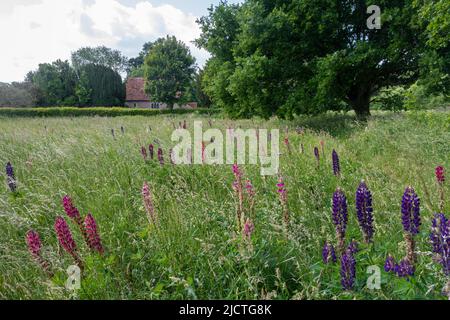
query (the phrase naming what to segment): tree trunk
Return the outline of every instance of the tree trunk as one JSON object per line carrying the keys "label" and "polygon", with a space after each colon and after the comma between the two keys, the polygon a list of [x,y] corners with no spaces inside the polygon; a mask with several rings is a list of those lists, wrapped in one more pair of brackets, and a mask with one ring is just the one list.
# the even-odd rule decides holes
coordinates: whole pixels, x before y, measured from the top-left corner
{"label": "tree trunk", "polygon": [[370,88],[366,88],[361,87],[357,88],[356,92],[350,96],[350,102],[351,106],[355,112],[357,120],[362,121],[367,121],[367,120],[370,115],[370,106],[371,92]]}

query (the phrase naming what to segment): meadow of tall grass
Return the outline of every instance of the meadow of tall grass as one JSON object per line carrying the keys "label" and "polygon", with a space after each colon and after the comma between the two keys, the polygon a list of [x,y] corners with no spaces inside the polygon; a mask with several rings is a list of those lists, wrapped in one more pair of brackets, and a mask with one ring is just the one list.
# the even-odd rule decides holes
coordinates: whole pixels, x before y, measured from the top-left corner
{"label": "meadow of tall grass", "polygon": [[[449,213],[448,182],[438,183],[435,174],[435,167],[450,168],[450,113],[428,111],[411,113],[377,113],[366,123],[357,123],[352,116],[330,114],[287,121],[275,119],[228,120],[218,115],[162,115],[150,117],[0,118],[0,162],[4,167],[9,161],[14,171],[14,193],[10,187],[6,170],[2,169],[0,189],[0,299],[361,299],[446,299],[444,291],[448,278],[432,251],[430,232],[435,212]],[[194,119],[224,131],[228,128],[280,128],[280,176],[260,176],[259,166],[243,165],[233,169],[230,165],[172,165],[168,159],[171,133],[180,122],[186,121],[187,130],[191,130]],[[413,276],[400,277],[384,269],[386,259],[390,254],[398,260],[409,254],[402,223],[402,196],[409,185],[420,199],[420,229],[414,236],[416,260]],[[347,252],[336,252],[336,262],[325,263],[322,254],[325,243],[331,243],[339,251],[332,205],[333,195],[338,188],[346,197],[348,212],[344,245],[356,240],[358,248],[353,255],[355,280],[350,289],[343,287],[341,268]],[[355,204],[355,193],[362,179],[371,193],[373,210],[373,236],[369,242],[359,226]],[[66,231],[60,224],[55,228],[55,219],[60,216],[66,221],[77,248],[76,253],[83,265],[80,290],[66,290],[67,268],[77,262],[60,240]],[[71,218],[66,214],[62,199],[67,194],[83,219],[91,212],[88,222]],[[367,286],[371,265],[380,268],[381,283],[379,289]],[[27,247],[26,236],[31,229],[39,235],[42,248]],[[93,218],[102,247],[82,232],[84,224],[92,233]],[[150,143],[155,147],[155,160],[144,160],[140,147],[147,149]],[[156,156],[157,147],[162,149],[166,160],[162,166]],[[242,204],[235,180],[239,175],[243,188]],[[242,226],[238,227],[236,213],[242,205]],[[332,155],[333,149],[339,158],[338,175]],[[37,241],[30,233],[28,241]]]}

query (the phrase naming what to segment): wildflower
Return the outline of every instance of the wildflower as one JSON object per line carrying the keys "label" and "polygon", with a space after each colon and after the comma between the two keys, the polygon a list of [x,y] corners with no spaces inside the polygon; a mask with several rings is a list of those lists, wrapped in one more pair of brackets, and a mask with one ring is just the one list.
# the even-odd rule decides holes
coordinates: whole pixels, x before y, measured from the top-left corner
{"label": "wildflower", "polygon": [[316,147],[314,147],[314,154],[317,162],[317,166],[319,169],[320,165],[320,160],[319,149]]}
{"label": "wildflower", "polygon": [[66,213],[72,220],[74,220],[79,227],[84,239],[85,239],[86,243],[89,244],[89,240],[87,236],[86,230],[84,226],[83,221],[79,212],[77,208],[73,205],[72,200],[68,195],[65,195],[62,200],[63,206]]}
{"label": "wildflower", "polygon": [[279,198],[283,208],[283,219],[286,227],[288,227],[289,223],[289,215],[287,199],[287,191],[282,176],[279,176],[279,177],[277,185],[277,191],[279,195]]}
{"label": "wildflower", "polygon": [[149,144],[149,155],[151,160],[155,159],[154,158],[154,146],[153,144]]}
{"label": "wildflower", "polygon": [[342,252],[344,248],[345,235],[348,219],[347,203],[346,198],[342,190],[338,188],[333,194],[332,207],[332,219],[334,224],[335,224],[339,250]]}
{"label": "wildflower", "polygon": [[10,162],[9,161],[6,165],[6,169],[7,181],[9,187],[12,192],[15,192],[17,187],[16,181],[13,168]]}
{"label": "wildflower", "polygon": [[439,189],[439,193],[440,197],[439,206],[441,212],[444,212],[444,202],[445,204],[444,197],[444,190],[443,185],[445,181],[444,170],[445,169],[441,166],[437,166],[435,170],[436,179],[438,183]]}
{"label": "wildflower", "polygon": [[402,198],[402,204],[401,208],[402,216],[402,222],[405,233],[404,235],[405,241],[407,245],[407,257],[413,264],[416,260],[415,246],[414,235],[419,234],[419,228],[421,223],[420,218],[420,200],[412,187],[407,187]]}
{"label": "wildflower", "polygon": [[438,166],[435,168],[435,172],[436,178],[438,183],[441,184],[445,182],[444,170],[443,166]]}
{"label": "wildflower", "polygon": [[334,247],[331,243],[327,242],[325,242],[322,252],[322,254],[323,262],[326,264],[331,263],[329,262],[336,263],[337,259]]}
{"label": "wildflower", "polygon": [[233,189],[235,190],[237,197],[238,201],[237,205],[236,214],[238,224],[238,228],[240,231],[241,227],[241,222],[243,211],[243,195],[242,176],[242,172],[241,172],[239,167],[237,164],[233,164],[232,169],[233,173],[235,177],[235,180],[233,184]]}
{"label": "wildflower", "polygon": [[444,273],[448,276],[450,275],[450,221],[446,218],[444,214],[440,213],[435,215],[432,221],[432,225],[430,237],[433,249],[433,253],[435,253],[435,260],[442,265]]}
{"label": "wildflower", "polygon": [[355,259],[351,250],[346,250],[344,254],[342,255],[341,260],[341,283],[344,290],[350,290],[353,288],[355,280],[356,274],[356,263]]}
{"label": "wildflower", "polygon": [[389,254],[385,261],[384,270],[387,272],[393,272],[395,270],[395,266],[396,264],[395,260],[392,255]]}
{"label": "wildflower", "polygon": [[419,228],[421,223],[420,218],[420,200],[412,187],[407,187],[402,198],[402,206],[401,210],[402,214],[402,220],[404,231],[412,235],[419,234]]}
{"label": "wildflower", "polygon": [[147,182],[144,182],[142,189],[142,193],[144,206],[146,210],[148,217],[150,223],[156,224],[156,215],[153,203],[152,194],[149,186]]}
{"label": "wildflower", "polygon": [[372,196],[370,191],[364,181],[361,181],[356,192],[356,209],[358,221],[361,229],[364,235],[364,239],[366,243],[371,242],[373,235],[374,231],[373,226],[373,219]]}
{"label": "wildflower", "polygon": [[415,271],[415,269],[411,262],[408,258],[403,258],[399,263],[395,265],[394,269],[394,273],[399,277],[406,277],[413,276]]}
{"label": "wildflower", "polygon": [[288,150],[289,154],[291,154],[291,148],[290,143],[288,137],[285,137],[284,139],[284,143]]}
{"label": "wildflower", "polygon": [[254,231],[254,225],[252,221],[248,218],[247,219],[244,225],[243,232],[246,239],[250,239],[252,234]]}
{"label": "wildflower", "polygon": [[164,165],[163,150],[160,148],[158,148],[158,159],[160,163],[160,165]]}
{"label": "wildflower", "polygon": [[143,157],[144,161],[147,161],[147,151],[145,147],[143,145],[141,148],[141,153]]}
{"label": "wildflower", "polygon": [[55,221],[54,227],[60,244],[66,252],[70,254],[78,265],[82,268],[82,263],[77,253],[77,247],[69,228],[66,222],[63,217],[58,216]]}
{"label": "wildflower", "polygon": [[336,151],[333,148],[332,155],[333,172],[335,176],[340,176],[340,164],[339,157]]}
{"label": "wildflower", "polygon": [[356,254],[359,250],[358,244],[356,240],[352,240],[349,245],[347,249],[351,251],[353,253],[351,254]]}
{"label": "wildflower", "polygon": [[86,230],[88,238],[88,244],[91,249],[100,253],[101,254],[103,254],[104,250],[101,241],[97,228],[97,225],[95,220],[91,213],[88,213],[84,221],[85,230]]}
{"label": "wildflower", "polygon": [[40,264],[44,271],[45,271],[50,274],[51,273],[49,269],[50,268],[48,262],[43,259],[41,255],[42,244],[38,233],[32,230],[31,230],[27,232],[26,236],[26,240],[28,248],[29,251],[33,258]]}

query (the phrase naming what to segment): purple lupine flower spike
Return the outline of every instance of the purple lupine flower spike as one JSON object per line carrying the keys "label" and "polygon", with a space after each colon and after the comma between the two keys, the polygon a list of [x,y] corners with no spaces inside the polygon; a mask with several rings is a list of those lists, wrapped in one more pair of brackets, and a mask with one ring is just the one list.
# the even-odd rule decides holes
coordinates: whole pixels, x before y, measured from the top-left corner
{"label": "purple lupine flower spike", "polygon": [[344,194],[341,189],[338,188],[333,194],[332,207],[332,219],[334,224],[335,224],[338,241],[338,248],[341,253],[344,249],[345,234],[348,220],[347,202]]}
{"label": "purple lupine flower spike", "polygon": [[144,206],[146,210],[149,222],[155,225],[156,225],[157,221],[157,218],[153,202],[153,198],[152,193],[150,187],[147,182],[144,182],[142,189],[142,194]]}
{"label": "purple lupine flower spike", "polygon": [[314,147],[314,154],[317,162],[317,166],[319,169],[320,164],[320,160],[319,149],[316,147]]}
{"label": "purple lupine flower spike", "polygon": [[440,213],[436,214],[432,221],[432,227],[431,231],[430,238],[433,248],[433,253],[436,255],[434,260],[442,265],[444,273],[448,276],[450,275],[450,220],[446,218],[444,214]]}
{"label": "purple lupine flower spike", "polygon": [[341,283],[344,290],[351,290],[353,287],[355,282],[356,272],[356,261],[351,250],[346,250],[342,256],[341,259]]}
{"label": "purple lupine flower spike", "polygon": [[420,218],[420,200],[412,187],[406,187],[402,200],[402,206],[401,210],[402,214],[402,220],[404,231],[411,234],[411,235],[415,235],[419,233],[419,228],[421,223]]}
{"label": "purple lupine flower spike", "polygon": [[404,236],[407,247],[407,257],[412,265],[416,261],[415,244],[414,236],[419,233],[419,228],[421,223],[420,216],[420,200],[412,187],[408,186],[405,190],[402,200],[401,210],[402,214],[402,222],[404,230]]}
{"label": "purple lupine flower spike", "polygon": [[333,172],[335,176],[340,176],[340,164],[339,157],[336,151],[333,148],[332,155],[332,160]]}
{"label": "purple lupine flower spike", "polygon": [[17,188],[17,185],[14,173],[14,170],[10,162],[9,161],[6,165],[7,184],[12,192],[15,192]]}
{"label": "purple lupine flower spike", "polygon": [[356,254],[359,250],[358,242],[356,240],[352,240],[349,245],[347,249],[351,251],[352,254]]}
{"label": "purple lupine flower spike", "polygon": [[395,265],[394,270],[395,274],[399,277],[406,277],[413,276],[415,271],[415,269],[414,267],[408,258],[403,258],[399,263]]}
{"label": "purple lupine flower spike", "polygon": [[396,263],[395,260],[392,255],[388,255],[385,262],[384,269],[387,272],[394,272],[395,270]]}
{"label": "purple lupine flower spike", "polygon": [[247,219],[244,225],[243,232],[244,236],[246,239],[250,239],[252,234],[254,231],[254,225],[252,221],[248,218]]}
{"label": "purple lupine flower spike", "polygon": [[323,261],[325,264],[332,263],[336,263],[337,259],[336,255],[335,250],[332,244],[328,242],[325,242],[322,252],[322,255]]}
{"label": "purple lupine flower spike", "polygon": [[372,241],[374,231],[373,226],[373,217],[372,196],[370,191],[364,181],[361,182],[356,192],[356,209],[358,221],[361,229],[364,235],[364,239],[367,244]]}

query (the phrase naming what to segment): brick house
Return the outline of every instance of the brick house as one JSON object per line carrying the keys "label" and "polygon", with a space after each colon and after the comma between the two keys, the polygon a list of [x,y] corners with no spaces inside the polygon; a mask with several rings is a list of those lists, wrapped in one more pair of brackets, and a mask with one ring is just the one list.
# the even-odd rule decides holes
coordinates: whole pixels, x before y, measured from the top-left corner
{"label": "brick house", "polygon": [[[163,109],[167,108],[167,104],[161,102],[157,102],[151,101],[147,94],[145,93],[144,89],[145,83],[145,79],[141,77],[134,77],[128,79],[126,85],[126,93],[125,106],[132,108],[144,108],[159,109]],[[174,109],[180,108],[184,108],[189,109],[197,108],[197,102],[191,102],[181,106],[174,104]]]}

